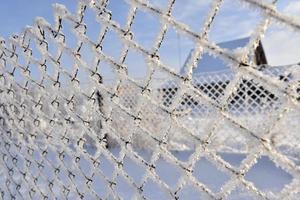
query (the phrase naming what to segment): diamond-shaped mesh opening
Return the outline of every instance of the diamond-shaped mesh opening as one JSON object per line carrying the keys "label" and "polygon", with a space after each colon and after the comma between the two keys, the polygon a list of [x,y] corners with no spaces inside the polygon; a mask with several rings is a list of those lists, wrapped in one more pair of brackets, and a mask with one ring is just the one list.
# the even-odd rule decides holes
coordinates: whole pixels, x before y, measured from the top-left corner
{"label": "diamond-shaped mesh opening", "polygon": [[46,45],[44,43],[40,43],[36,40],[30,40],[29,36],[24,38],[24,43],[27,45],[26,48],[30,53],[31,54],[35,56],[32,56],[36,59],[41,61],[43,56],[41,51],[42,47],[45,47],[42,45]]}
{"label": "diamond-shaped mesh opening", "polygon": [[[47,54],[53,58],[57,58],[58,53],[59,53],[58,49],[59,49],[55,40],[53,37],[53,35],[47,32],[45,32],[44,36],[46,42],[47,40]],[[24,56],[22,60],[26,61],[26,57]],[[67,37],[65,42],[71,39]],[[74,43],[70,42],[68,42],[72,44],[71,45],[74,45]],[[23,54],[19,54],[17,55],[21,55]],[[69,46],[71,47],[73,46]]]}
{"label": "diamond-shaped mesh opening", "polygon": [[92,180],[91,187],[97,194],[100,197],[104,198],[106,196],[108,188],[108,184],[107,183],[103,178],[98,175],[95,175]]}
{"label": "diamond-shaped mesh opening", "polygon": [[[61,25],[61,29],[59,33],[57,33],[56,33],[54,37],[53,36],[52,34],[50,37],[55,39],[53,39],[54,44],[53,49],[53,53],[56,48],[54,46],[58,47],[57,42],[58,42],[55,37],[56,35],[57,34],[59,35],[57,37],[61,38],[59,40],[59,41],[64,43],[69,47],[72,49],[76,49],[78,46],[78,42],[75,31],[72,29],[74,29],[74,25],[68,21],[66,20],[62,20]],[[64,34],[67,34],[68,36],[69,37],[64,37]],[[55,54],[52,55],[55,56]]]}
{"label": "diamond-shaped mesh opening", "polygon": [[119,102],[120,104],[128,109],[132,112],[135,113],[137,112],[139,107],[139,103],[143,97],[141,97],[140,92],[141,94],[141,89],[137,86],[132,83],[128,82],[124,82],[120,84],[118,88],[118,95],[120,99]]}
{"label": "diamond-shaped mesh opening", "polygon": [[[283,187],[291,182],[293,177],[288,173],[278,166],[266,156],[262,156],[262,157],[258,159],[257,163],[246,173],[245,179],[250,181],[254,183],[254,184],[259,190],[266,191],[280,192],[283,188]],[[274,180],[272,182],[268,181],[270,180]]]}
{"label": "diamond-shaped mesh opening", "polygon": [[161,26],[159,18],[154,15],[149,14],[148,12],[144,12],[143,10],[139,9],[138,9],[135,16],[131,30],[133,34],[133,39],[140,45],[144,48],[151,50]]}
{"label": "diamond-shaped mesh opening", "polygon": [[5,63],[5,69],[8,73],[13,74],[14,70],[15,67],[10,63]]}
{"label": "diamond-shaped mesh opening", "polygon": [[[151,144],[151,145],[149,149],[142,149],[138,146],[133,146],[134,151],[147,163],[149,163],[150,162],[154,152],[154,150],[153,150],[156,146],[154,142],[152,143]],[[147,146],[148,148],[148,145]]]}
{"label": "diamond-shaped mesh opening", "polygon": [[73,172],[69,172],[68,175],[68,177],[78,184],[83,183],[81,182],[86,182],[87,180],[84,176],[84,174],[83,174],[75,168],[76,170],[73,169]]}
{"label": "diamond-shaped mesh opening", "polygon": [[48,162],[49,160],[49,164],[50,162],[52,166],[57,166],[59,165],[59,161],[56,155],[58,153],[53,149],[48,148],[46,151],[47,151],[45,158]]}
{"label": "diamond-shaped mesh opening", "polygon": [[289,157],[298,167],[300,164],[299,150],[300,146],[298,142],[297,142],[299,138],[300,137],[298,133],[300,129],[300,125],[297,120],[300,116],[299,115],[299,110],[297,109],[288,109],[290,110],[282,114],[283,118],[277,123],[277,126],[272,129],[271,135],[270,137],[272,142],[275,146],[276,149],[281,153]]}
{"label": "diamond-shaped mesh opening", "polygon": [[124,164],[123,168],[129,175],[134,181],[135,183],[139,184],[141,181],[143,177],[146,172],[146,170],[144,166],[140,163],[137,163],[139,162],[133,160],[127,156],[126,156],[124,160]]}
{"label": "diamond-shaped mesh opening", "polygon": [[[165,101],[167,101],[169,95],[166,94],[167,90],[176,90],[176,89],[178,86],[179,85],[177,80],[173,77],[171,76],[167,73],[161,70],[155,70],[152,74],[152,80],[151,78],[148,84],[148,88],[150,89],[149,93],[150,92],[149,96],[150,96],[152,100],[160,106],[169,106],[170,103],[166,103]],[[171,98],[174,96],[169,97]],[[170,101],[169,99],[168,101],[168,102]]]}
{"label": "diamond-shaped mesh opening", "polygon": [[[150,134],[158,138],[162,138],[170,127],[170,116],[166,113],[164,113],[162,109],[157,107],[149,102],[142,107],[141,112],[141,116],[140,114],[141,119],[142,119],[140,123],[142,127],[146,129]],[[154,122],[156,125],[155,127],[151,126]]]}
{"label": "diamond-shaped mesh opening", "polygon": [[206,17],[209,13],[211,4],[214,1],[208,0],[210,1],[198,1],[188,0],[186,1],[176,1],[174,4],[172,12],[172,17],[173,15],[174,19],[189,26],[189,28],[195,32],[199,32],[205,23]]}
{"label": "diamond-shaped mesh opening", "polygon": [[117,137],[117,135],[111,136],[109,135],[111,134],[107,134],[107,141],[108,141],[107,143],[109,148],[108,149],[109,151],[115,158],[119,156],[120,155],[121,147],[120,143],[115,139],[113,138]]}
{"label": "diamond-shaped mesh opening", "polygon": [[86,88],[85,87],[85,83],[89,84],[90,82],[89,78],[90,76],[89,77],[90,73],[87,70],[82,67],[81,67],[77,69],[74,76],[73,76],[72,80],[74,80],[73,83],[76,81],[77,82],[83,83],[82,84],[82,89]]}
{"label": "diamond-shaped mesh opening", "polygon": [[110,11],[112,20],[116,21],[121,27],[124,27],[126,25],[127,21],[127,15],[130,8],[130,5],[128,4],[124,1],[109,1],[106,8]]}
{"label": "diamond-shaped mesh opening", "polygon": [[100,83],[102,82],[103,85],[109,89],[111,89],[115,87],[117,83],[118,79],[118,76],[115,70],[111,65],[104,61],[100,61],[98,65],[97,66],[97,71],[96,71],[94,76],[93,77],[95,81],[95,82]]}
{"label": "diamond-shaped mesh opening", "polygon": [[181,176],[182,173],[181,172],[178,167],[175,166],[170,163],[167,162],[164,158],[160,157],[160,158],[155,164],[155,170],[159,177],[163,177],[161,178],[169,187],[174,188],[175,188],[176,184]]}
{"label": "diamond-shaped mesh opening", "polygon": [[134,157],[138,156],[139,162],[141,162],[145,164],[147,166],[152,164],[149,163],[153,162],[153,155],[158,153],[154,151],[158,146],[157,147],[158,140],[157,135],[152,135],[146,130],[137,129],[133,134],[132,137],[130,149],[131,147],[132,149],[136,155],[134,155]]}
{"label": "diamond-shaped mesh opening", "polygon": [[57,71],[55,65],[53,63],[49,62],[48,64],[47,62],[45,66],[46,70],[46,74],[48,75],[44,75],[49,77],[44,81],[48,84],[46,85],[50,85],[51,82],[53,84],[54,81],[57,76]]}
{"label": "diamond-shaped mesh opening", "polygon": [[102,52],[106,55],[111,57],[117,61],[120,56],[121,50],[123,46],[122,41],[119,35],[113,30],[109,29],[106,34],[104,38],[104,40],[102,44]]}
{"label": "diamond-shaped mesh opening", "polygon": [[[246,36],[250,34],[260,22],[262,17],[261,13],[257,10],[249,8],[251,7],[243,6],[242,2],[235,1],[225,0],[221,7],[221,8],[214,21],[213,21],[209,36],[209,40],[214,42],[225,41],[230,40],[237,37],[237,35],[241,37],[242,36]],[[234,10],[234,12],[231,11]]]}
{"label": "diamond-shaped mesh opening", "polygon": [[129,119],[127,118],[131,116],[129,114],[124,111],[120,109],[116,108],[112,110],[112,116],[113,116],[115,120],[112,121],[112,127],[114,127],[115,131],[115,135],[116,133],[118,137],[121,137],[127,140],[129,135],[125,134],[126,129],[134,126],[134,122],[135,123],[133,118],[129,118]]}
{"label": "diamond-shaped mesh opening", "polygon": [[111,179],[114,172],[115,168],[113,161],[109,160],[106,156],[102,155],[101,155],[97,161],[98,162],[94,163],[95,167],[99,169],[99,172],[103,174],[109,179]]}
{"label": "diamond-shaped mesh opening", "polygon": [[119,175],[117,178],[116,183],[115,181],[116,185],[116,189],[120,197],[124,199],[130,199],[132,198],[134,194],[134,190],[132,186],[125,180],[125,178]]}
{"label": "diamond-shaped mesh opening", "polygon": [[171,150],[170,152],[172,153],[174,157],[175,157],[180,161],[186,162],[188,161],[190,156],[195,152],[191,150],[185,150],[181,151]]}
{"label": "diamond-shaped mesh opening", "polygon": [[85,33],[91,41],[95,42],[95,43],[99,41],[100,37],[101,31],[103,28],[103,24],[99,23],[96,19],[96,15],[97,15],[95,11],[91,9],[87,8],[84,15],[83,22],[86,26],[86,33]]}
{"label": "diamond-shaped mesh opening", "polygon": [[180,189],[180,190],[177,195],[178,195],[179,199],[188,199],[192,200],[203,199],[209,198],[209,196],[203,192],[199,191],[199,189],[194,186],[190,184],[185,185],[183,188]]}
{"label": "diamond-shaped mesh opening", "polygon": [[63,69],[64,70],[70,75],[75,73],[75,64],[74,57],[66,52],[67,51],[63,51],[59,58],[59,60],[60,64]]}
{"label": "diamond-shaped mesh opening", "polygon": [[56,171],[56,175],[59,179],[64,180],[65,180],[64,183],[64,185],[69,186],[73,183],[70,182],[70,178],[69,180],[67,171],[63,170],[58,170],[60,171]]}
{"label": "diamond-shaped mesh opening", "polygon": [[23,86],[26,84],[27,80],[24,75],[25,75],[26,71],[24,74],[24,70],[20,68],[16,67],[18,68],[15,68],[14,73],[14,78],[17,83]]}
{"label": "diamond-shaped mesh opening", "polygon": [[193,174],[197,179],[211,190],[216,193],[220,191],[221,187],[229,180],[229,175],[221,171],[213,164],[208,160],[206,158],[202,158],[198,160],[194,168]]}
{"label": "diamond-shaped mesh opening", "polygon": [[130,49],[126,57],[125,64],[127,65],[128,75],[130,78],[134,79],[138,82],[139,82],[143,83],[147,77],[149,71],[149,67],[145,59],[146,57],[141,54],[138,52]]}
{"label": "diamond-shaped mesh opening", "polygon": [[164,192],[166,191],[164,190],[152,180],[148,180],[143,188],[143,193],[146,198],[151,199],[166,199],[170,198],[170,194],[169,196],[168,193]]}
{"label": "diamond-shaped mesh opening", "polygon": [[208,147],[209,148],[214,149],[218,152],[243,152],[247,151],[249,147],[248,148],[249,143],[254,139],[252,137],[238,127],[234,126],[234,124],[230,121],[223,118],[218,118],[214,120],[214,125],[213,123],[214,128],[210,128],[208,133],[204,136],[209,142],[210,143]]}
{"label": "diamond-shaped mesh opening", "polygon": [[[158,53],[159,53],[160,59],[163,64],[167,65],[169,69],[176,72],[179,74],[183,73],[182,72],[182,68],[185,64],[186,59],[188,58],[192,50],[195,46],[195,45],[192,40],[184,35],[183,35],[178,32],[173,28],[169,28],[166,33],[165,36]],[[174,60],[174,55],[176,55],[176,57]]]}
{"label": "diamond-shaped mesh opening", "polygon": [[[79,55],[83,62],[86,66],[81,67],[81,68],[86,70],[89,69],[93,69],[97,63],[97,58],[96,60],[97,53],[93,50],[93,46],[89,44],[85,43],[83,43],[80,48],[80,53],[77,54],[78,57]],[[88,80],[88,77],[87,77],[82,81],[87,80]]]}
{"label": "diamond-shaped mesh opening", "polygon": [[151,155],[155,148],[158,139],[158,134],[150,134],[148,130],[147,132],[147,129],[141,125],[139,125],[139,127],[132,132],[131,143],[130,141],[131,146],[133,149],[137,154],[141,154],[140,156],[146,160],[148,161],[150,159]]}
{"label": "diamond-shaped mesh opening", "polygon": [[[152,80],[149,84],[149,88],[151,88],[150,95],[151,99],[155,101],[156,105],[154,106],[164,109],[168,110],[172,105],[175,100],[177,95],[177,91],[179,90],[179,82],[169,77],[164,75],[166,75],[165,73],[155,72],[153,76],[154,76],[158,77],[156,81]],[[168,81],[163,80],[167,77],[168,77]]]}
{"label": "diamond-shaped mesh opening", "polygon": [[[77,158],[77,165],[80,170],[86,177],[88,177],[92,176],[94,167],[93,163],[88,159],[87,159],[83,157],[81,159]],[[78,162],[78,159],[80,160]]]}
{"label": "diamond-shaped mesh opening", "polygon": [[21,48],[16,48],[15,52],[17,53],[15,54],[19,56],[16,57],[16,61],[17,61],[20,68],[24,68],[25,69],[28,64],[28,60],[25,56],[28,52],[29,54],[29,48],[27,52],[25,51]]}
{"label": "diamond-shaped mesh opening", "polygon": [[41,71],[42,70],[41,67],[35,64],[30,64],[28,68],[30,74],[30,78],[36,82],[39,83],[42,81],[42,76],[43,78]]}
{"label": "diamond-shaped mesh opening", "polygon": [[[209,133],[212,126],[214,126],[216,118],[218,118],[218,114],[215,109],[215,108],[211,106],[208,102],[198,95],[193,92],[187,91],[182,97],[179,105],[175,113],[178,114],[177,121],[183,125],[183,129],[184,128],[188,129],[189,135],[192,135],[199,139],[205,140]],[[183,133],[185,132],[179,129]]]}
{"label": "diamond-shaped mesh opening", "polygon": [[[199,138],[193,132],[188,130],[184,127],[179,126],[174,124],[169,128],[166,137],[167,135],[167,143],[168,143],[167,147],[173,155],[179,159],[180,160],[185,159],[189,159],[181,156],[185,155],[189,155],[191,152],[188,151],[193,151],[195,146],[196,146],[199,141]],[[182,154],[180,154],[184,152],[182,151],[187,151],[186,153]],[[179,151],[177,155],[176,150]]]}

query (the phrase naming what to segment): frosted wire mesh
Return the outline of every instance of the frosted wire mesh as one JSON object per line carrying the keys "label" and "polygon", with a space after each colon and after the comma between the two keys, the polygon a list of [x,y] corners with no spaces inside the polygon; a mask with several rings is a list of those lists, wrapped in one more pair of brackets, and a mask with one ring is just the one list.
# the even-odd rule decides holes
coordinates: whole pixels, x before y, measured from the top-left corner
{"label": "frosted wire mesh", "polygon": [[[115,14],[107,9],[108,0],[97,1],[79,1],[77,13],[71,13],[62,5],[54,5],[55,24],[51,25],[42,18],[37,18],[34,26],[27,26],[22,34],[13,36],[7,41],[1,40],[0,51],[0,117],[1,129],[0,152],[0,194],[3,199],[125,199],[129,198],[144,199],[152,199],[145,191],[150,183],[161,191],[167,198],[178,199],[182,191],[189,187],[193,187],[201,198],[222,199],[234,195],[238,198],[271,199],[298,199],[300,190],[299,131],[299,85],[300,78],[298,65],[278,67],[258,66],[250,61],[261,38],[271,22],[277,22],[288,29],[300,32],[300,21],[277,11],[273,4],[256,0],[240,0],[243,5],[260,11],[264,16],[261,22],[255,29],[247,46],[238,53],[227,49],[223,49],[208,41],[210,28],[223,2],[219,0],[212,1],[206,20],[200,32],[195,32],[188,26],[175,20],[171,13],[176,0],[170,0],[164,8],[158,8],[148,2],[141,0],[129,0],[125,2],[129,5],[126,24],[122,26],[111,17]],[[171,27],[183,36],[193,40],[195,48],[185,67],[185,74],[178,73],[160,59],[159,50],[167,32]],[[260,156],[265,156],[291,176],[292,180],[276,192],[261,189],[244,177],[256,165]],[[137,42],[131,30],[139,10],[159,18],[160,29],[151,48],[147,48]],[[221,186],[220,190],[215,190],[195,176],[196,163],[202,159],[208,160],[212,167],[229,177]],[[231,66],[232,70],[226,72],[202,74],[193,79],[193,71],[204,52],[211,54]],[[143,79],[136,79],[128,75],[128,67],[125,63],[128,52],[133,51],[142,56],[147,66],[147,76]],[[109,33],[116,34],[122,45],[119,55],[114,57],[105,53],[104,40]],[[160,174],[157,164],[161,160],[180,175],[173,187]],[[86,12],[94,13],[97,23],[102,26],[97,39],[91,39],[87,33],[92,27],[88,27],[84,21]],[[246,155],[238,167],[223,159],[219,152],[235,153]],[[132,163],[131,167],[142,168],[144,171],[130,174],[126,165],[129,159]],[[108,78],[100,72],[103,66],[107,66],[114,76]],[[176,152],[191,152],[186,160],[178,159]],[[85,48],[89,49],[89,53],[83,52]],[[139,180],[134,176],[140,174]],[[71,37],[73,42],[67,43]]]}

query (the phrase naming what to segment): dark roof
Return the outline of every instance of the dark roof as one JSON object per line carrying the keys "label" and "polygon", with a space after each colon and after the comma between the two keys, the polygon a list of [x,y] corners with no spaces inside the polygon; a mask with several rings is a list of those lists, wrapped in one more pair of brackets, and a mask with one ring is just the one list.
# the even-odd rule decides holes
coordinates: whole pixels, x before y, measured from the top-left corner
{"label": "dark roof", "polygon": [[[221,59],[208,54],[209,53],[204,53],[199,61],[197,66],[193,71],[193,76],[196,76],[203,73],[221,71],[230,69],[229,68],[229,66]],[[217,45],[222,48],[233,50],[238,48],[245,47],[248,43],[250,39],[250,37],[245,37],[247,38],[243,38],[235,40],[219,43]],[[181,69],[181,74],[185,74],[185,68],[186,64],[190,57],[193,51],[193,49],[192,49],[184,65]],[[261,49],[260,53],[263,53],[262,57],[264,57],[264,53],[261,43],[259,46]],[[258,53],[260,52],[255,52]]]}

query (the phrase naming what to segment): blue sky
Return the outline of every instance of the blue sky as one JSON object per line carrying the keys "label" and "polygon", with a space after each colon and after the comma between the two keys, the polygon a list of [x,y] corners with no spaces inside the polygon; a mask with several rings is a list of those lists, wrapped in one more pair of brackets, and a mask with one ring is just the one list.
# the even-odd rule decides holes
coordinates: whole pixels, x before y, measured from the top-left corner
{"label": "blue sky", "polygon": [[[13,33],[20,33],[24,26],[32,24],[36,16],[41,16],[51,23],[53,23],[53,9],[51,5],[55,3],[65,4],[68,9],[74,13],[77,5],[76,0],[2,0],[0,10],[0,36],[6,38]],[[225,0],[217,17],[212,26],[211,31],[209,36],[209,40],[216,43],[249,36],[262,18],[260,12],[256,9],[251,9],[235,0]],[[273,65],[288,64],[299,62],[300,46],[300,34],[280,25],[274,24],[267,32],[263,41],[269,62]],[[175,30],[170,28],[159,52],[162,61],[171,66],[174,70],[179,71],[192,48],[194,48],[194,42],[182,35],[177,34]],[[176,0],[172,14],[175,19],[190,26],[193,31],[199,32],[204,22],[211,0]],[[132,29],[136,41],[145,47],[150,49],[154,41],[156,35],[159,29],[159,18],[139,10]],[[144,77],[147,72],[146,65],[141,55],[134,51],[130,51],[126,62],[130,67],[128,72],[134,76]],[[113,13],[113,19],[123,25],[126,23],[126,16],[129,6],[122,0],[111,0],[108,7]],[[112,30],[104,42],[104,52],[117,59],[122,45],[115,33]],[[288,14],[300,16],[300,4],[299,0],[279,0],[277,7],[279,10]],[[85,21],[89,28],[87,33],[90,38],[96,38],[101,26],[95,22],[93,12],[88,12]],[[159,7],[163,7],[168,0],[150,0],[150,2]],[[71,36],[68,41],[70,46],[75,45]]]}

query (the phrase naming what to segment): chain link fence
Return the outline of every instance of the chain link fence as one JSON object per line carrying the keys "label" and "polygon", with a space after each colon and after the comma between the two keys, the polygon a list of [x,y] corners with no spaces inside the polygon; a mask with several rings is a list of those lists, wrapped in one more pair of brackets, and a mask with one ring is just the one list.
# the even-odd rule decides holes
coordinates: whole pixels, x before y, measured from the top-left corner
{"label": "chain link fence", "polygon": [[[153,199],[161,198],[174,199],[296,199],[300,197],[299,119],[300,77],[299,65],[276,67],[257,65],[251,61],[263,35],[272,22],[278,23],[296,32],[300,30],[300,21],[295,17],[285,15],[274,8],[277,1],[239,0],[242,5],[259,10],[264,17],[255,29],[247,46],[240,53],[222,48],[208,40],[210,28],[224,0],[213,0],[201,31],[197,32],[172,17],[172,10],[176,1],[170,0],[163,9],[143,0],[126,0],[129,7],[125,25],[120,25],[112,16],[117,15],[108,9],[109,0],[79,0],[76,14],[70,12],[62,5],[54,5],[55,24],[51,25],[44,18],[37,18],[34,25],[26,27],[23,33],[13,36],[8,40],[1,39],[0,44],[0,174],[0,192],[2,199]],[[195,47],[185,66],[185,74],[179,73],[161,60],[159,52],[167,31],[171,28],[194,42]],[[137,42],[132,30],[139,10],[159,18],[159,30],[150,49]],[[193,71],[204,53],[208,53],[227,63],[231,69],[217,73],[205,73],[193,78]],[[147,75],[143,80],[130,76],[126,62],[129,51],[133,51],[144,59],[147,67]],[[272,166],[271,175],[261,182],[276,182],[276,172],[285,177],[276,189],[264,188],[253,173],[260,168],[262,162]],[[106,53],[105,38],[112,33],[116,34],[122,45],[118,56],[112,56]],[[89,37],[89,31],[96,27],[88,27],[85,14],[89,12],[94,14],[96,22],[101,28],[96,39]],[[102,74],[105,66],[110,70],[114,77]]]}

